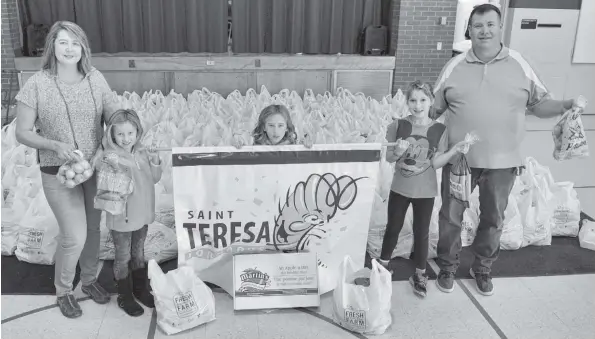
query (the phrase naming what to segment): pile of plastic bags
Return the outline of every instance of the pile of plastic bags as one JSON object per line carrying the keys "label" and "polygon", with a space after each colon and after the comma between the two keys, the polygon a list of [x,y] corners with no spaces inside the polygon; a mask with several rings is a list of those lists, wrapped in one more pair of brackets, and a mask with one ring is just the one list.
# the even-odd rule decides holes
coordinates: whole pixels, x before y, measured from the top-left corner
{"label": "pile of plastic bags", "polygon": [[[533,158],[529,157],[525,161],[526,171],[517,178],[511,193],[505,215],[504,224],[500,246],[504,250],[514,250],[528,246],[546,246],[551,244],[552,236],[559,236],[578,237],[581,208],[579,200],[571,182],[555,182],[549,169],[541,165]],[[386,213],[388,205],[388,190],[381,190],[379,198],[375,203],[368,236],[368,251],[372,258],[379,258],[384,234],[386,227]],[[477,187],[471,195],[469,208],[465,210],[462,225],[461,239],[463,247],[472,245],[479,222],[479,196]],[[399,237],[397,246],[391,256],[409,258],[413,248],[412,211],[411,206],[406,214],[405,223]],[[438,214],[442,202],[439,195],[435,200],[430,226],[429,258],[435,258],[438,239]],[[390,177],[381,177],[378,181],[390,189]],[[440,169],[437,174],[439,187],[442,176]],[[381,176],[387,175],[388,171],[381,168]]]}
{"label": "pile of plastic bags", "polygon": [[[272,96],[263,86],[259,94],[251,88],[244,96],[237,90],[225,97],[205,89],[195,91],[186,97],[176,93],[147,92],[142,95],[127,92],[115,98],[116,106],[137,110],[146,133],[142,143],[160,148],[232,145],[238,136],[248,145],[253,143],[251,135],[261,110],[271,104],[282,104],[288,107],[299,138],[307,134],[318,144],[340,143],[384,142],[388,124],[395,118],[405,117],[408,113],[404,95],[399,90],[394,97],[386,96],[380,101],[340,88],[334,94],[315,95],[308,89],[302,97],[295,91],[284,90]],[[19,259],[43,263],[53,263],[53,243],[52,239],[58,232],[47,227],[56,227],[55,219],[47,207],[41,186],[41,180],[36,151],[16,142],[13,122],[2,129],[2,255],[13,255],[20,243],[24,250],[32,240],[19,241],[20,235],[31,240],[31,234],[43,234],[43,240],[37,256],[20,257],[21,250],[16,252]],[[517,249],[522,246],[550,244],[550,235],[577,236],[580,207],[576,193],[568,183],[555,184],[548,171],[532,160],[533,170],[518,180],[511,196],[502,238],[502,249]],[[155,243],[146,242],[146,256],[161,261],[176,257],[175,245],[171,243],[172,233],[166,234],[164,227],[175,230],[171,152],[163,152],[161,156],[163,173],[161,181],[155,185],[156,201],[156,223],[149,229],[162,230]],[[386,224],[386,212],[394,165],[386,162],[383,153],[370,226],[368,249],[373,257],[378,257]],[[479,217],[477,190],[470,197],[470,208],[465,212],[463,244],[468,246],[473,240]],[[412,214],[410,209],[393,256],[409,257],[413,247]],[[435,203],[430,229],[430,257],[435,257],[438,238],[438,213],[441,203],[439,196]],[[102,257],[111,258],[107,229],[102,227]],[[28,206],[33,202],[40,205],[34,208]]]}
{"label": "pile of plastic bags", "polygon": [[[141,95],[127,92],[115,98],[115,106],[135,109],[138,113],[146,133],[143,144],[163,148],[182,146],[215,146],[232,145],[235,137],[240,136],[247,145],[253,144],[251,134],[261,110],[271,104],[282,104],[288,107],[299,138],[307,134],[317,143],[343,143],[384,142],[386,127],[393,119],[407,114],[404,96],[399,90],[395,96],[387,96],[380,101],[339,88],[335,94],[314,95],[309,89],[302,96],[294,91],[284,90],[272,96],[263,86],[259,94],[251,88],[243,96],[238,90],[225,97],[205,89],[195,91],[186,97],[176,93],[147,92]],[[14,135],[15,121],[2,129],[2,251],[2,255],[14,255],[21,233],[25,239],[35,232],[44,232],[40,257],[20,257],[20,250],[16,253],[19,259],[49,264],[53,263],[53,253],[55,249],[56,221],[50,210],[42,206],[47,203],[41,187],[41,176],[36,160],[36,150],[18,144]],[[145,256],[161,261],[176,257],[177,251],[171,241],[175,226],[173,198],[173,184],[170,152],[162,152],[163,179],[156,185],[156,222],[149,226],[149,237],[155,229],[154,243],[147,241],[145,245]],[[109,232],[102,226],[101,258],[112,258],[114,246],[109,243]],[[388,185],[383,185],[378,189],[384,191],[390,187],[390,180]],[[389,169],[384,178],[392,178],[392,170]],[[33,202],[40,205],[33,209],[28,206]],[[164,231],[164,227],[170,228],[171,232]],[[387,167],[385,161],[382,166]]]}

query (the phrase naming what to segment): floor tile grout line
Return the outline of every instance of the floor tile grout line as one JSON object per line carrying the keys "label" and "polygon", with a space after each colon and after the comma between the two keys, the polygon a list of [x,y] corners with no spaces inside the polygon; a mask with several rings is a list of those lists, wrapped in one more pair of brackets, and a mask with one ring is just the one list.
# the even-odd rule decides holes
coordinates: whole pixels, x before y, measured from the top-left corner
{"label": "floor tile grout line", "polygon": [[[499,336],[502,339],[507,339],[507,337],[488,313],[472,294],[469,290],[460,279],[456,279],[457,283],[476,308],[488,323]],[[432,269],[436,272],[436,276],[441,271],[435,260],[428,260],[428,263]]]}
{"label": "floor tile grout line", "polygon": [[328,323],[360,339],[367,339],[369,338],[363,335],[363,334],[352,332],[342,327],[327,317],[319,313],[313,311],[307,308],[294,308],[294,309],[304,313],[308,314]]}
{"label": "floor tile grout line", "polygon": [[[317,312],[315,312],[307,308],[300,307],[296,308],[290,308],[302,312],[315,317],[332,325],[350,334],[351,334],[360,339],[369,339],[363,335],[358,333],[352,332],[342,327],[336,323],[331,319]],[[212,289],[214,293],[218,293],[229,294],[224,290],[220,288],[216,289]],[[260,327],[257,326],[258,332]],[[152,339],[151,337],[147,339]]]}
{"label": "floor tile grout line", "polygon": [[157,327],[156,321],[157,323],[157,318],[156,307],[154,307],[152,313],[149,328],[147,335],[147,339],[154,339],[156,331],[156,325]]}
{"label": "floor tile grout line", "polygon": [[95,339],[99,338],[100,332],[101,334],[101,329],[103,325],[107,312],[107,311],[109,307],[105,307],[104,315],[103,316],[100,324],[98,328],[97,335]]}
{"label": "floor tile grout line", "polygon": [[464,292],[468,297],[477,309],[482,315],[485,319],[496,332],[501,339],[507,339],[507,337],[504,333],[488,313],[474,296],[460,279],[455,280],[459,286]]}
{"label": "floor tile grout line", "polygon": [[[41,307],[21,313],[1,320],[0,324],[4,324],[17,319],[30,315],[54,308],[58,307],[57,303]],[[92,299],[89,297],[85,297],[76,299],[79,303],[80,302]]]}

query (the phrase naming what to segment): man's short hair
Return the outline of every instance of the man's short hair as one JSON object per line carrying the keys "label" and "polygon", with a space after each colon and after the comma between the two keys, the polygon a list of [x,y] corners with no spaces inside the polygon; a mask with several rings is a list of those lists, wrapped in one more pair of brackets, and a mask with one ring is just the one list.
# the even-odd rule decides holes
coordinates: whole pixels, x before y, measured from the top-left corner
{"label": "man's short hair", "polygon": [[499,20],[501,20],[501,12],[499,8],[492,4],[486,3],[487,4],[482,4],[474,7],[469,17],[468,24],[465,34],[465,38],[468,40],[470,39],[469,28],[471,24],[472,19],[475,14],[484,14],[488,12],[493,11],[497,13]]}

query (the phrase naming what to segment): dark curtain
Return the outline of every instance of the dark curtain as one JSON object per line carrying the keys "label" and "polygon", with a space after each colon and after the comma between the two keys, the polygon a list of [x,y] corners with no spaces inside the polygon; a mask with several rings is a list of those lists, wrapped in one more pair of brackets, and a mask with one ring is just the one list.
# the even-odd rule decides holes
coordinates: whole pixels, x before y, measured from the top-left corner
{"label": "dark curtain", "polygon": [[349,54],[359,53],[359,47],[360,36],[364,28],[369,25],[388,25],[387,21],[390,16],[383,14],[383,8],[390,4],[390,0],[232,0],[232,14],[233,52],[238,53],[281,53],[334,54],[338,53]]}
{"label": "dark curtain", "polygon": [[228,0],[21,0],[20,9],[23,23],[45,24],[50,26],[57,21],[64,20],[76,22],[84,29],[90,41],[91,48],[94,53],[101,52],[113,53],[122,52],[143,52],[156,53],[163,52],[174,53],[185,52],[198,53],[202,52],[217,53],[227,52],[228,12]]}

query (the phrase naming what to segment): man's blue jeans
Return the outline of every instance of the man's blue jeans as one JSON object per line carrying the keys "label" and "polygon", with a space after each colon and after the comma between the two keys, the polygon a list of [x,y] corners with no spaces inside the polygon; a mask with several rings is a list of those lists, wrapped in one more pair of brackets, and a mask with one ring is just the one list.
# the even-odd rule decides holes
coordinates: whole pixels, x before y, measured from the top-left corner
{"label": "man's blue jeans", "polygon": [[[473,271],[479,273],[490,273],[492,264],[497,260],[500,249],[500,241],[504,220],[504,213],[508,204],[508,199],[515,181],[517,168],[491,169],[471,168],[472,176],[472,191],[479,186],[480,220],[471,249],[475,257],[472,267]],[[462,248],[461,237],[461,228],[465,207],[460,203],[450,197],[449,175],[452,165],[448,164],[442,168],[442,179],[441,190],[442,204],[439,216],[439,239],[437,249],[437,257],[436,261],[441,270],[455,273],[460,263],[459,255]]]}

